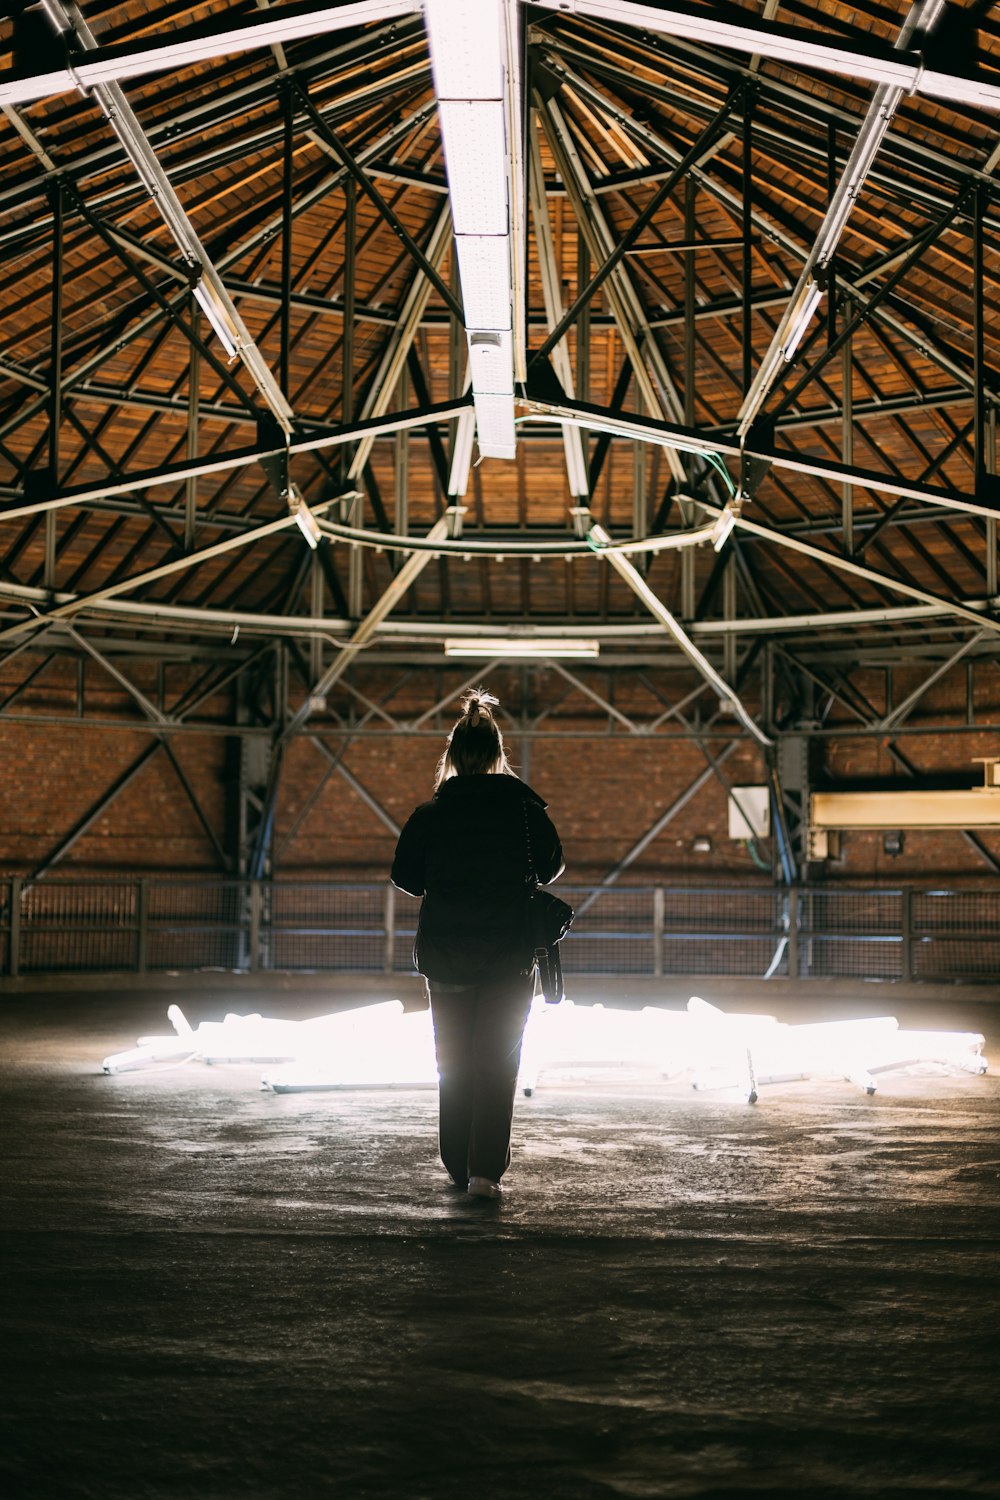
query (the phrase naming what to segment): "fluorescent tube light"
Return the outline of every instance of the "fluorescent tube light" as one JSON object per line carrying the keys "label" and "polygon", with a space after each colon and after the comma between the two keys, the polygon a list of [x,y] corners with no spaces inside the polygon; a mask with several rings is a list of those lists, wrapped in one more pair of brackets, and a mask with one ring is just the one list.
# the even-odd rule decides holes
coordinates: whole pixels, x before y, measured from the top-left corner
{"label": "fluorescent tube light", "polygon": [[200,279],[193,287],[193,294],[223,346],[230,360],[236,359],[238,350],[220,309],[211,296],[204,282]]}
{"label": "fluorescent tube light", "polygon": [[439,111],[455,233],[459,235],[507,235],[509,231],[507,192],[506,142],[503,104],[499,101],[455,101],[439,100]]}
{"label": "fluorescent tube light", "polygon": [[736,516],[733,509],[726,507],[720,515],[711,533],[712,544],[715,551],[720,552],[728,539],[736,523]]}
{"label": "fluorescent tube light", "polygon": [[289,490],[289,508],[295,519],[298,526],[310,548],[316,550],[322,535],[317,520],[305,500],[301,492],[296,485],[292,484]]}
{"label": "fluorescent tube light", "polygon": [[472,451],[475,436],[476,420],[475,410],[471,408],[463,412],[458,420],[452,447],[452,456],[448,490],[449,496],[463,496],[467,491],[471,465]]}
{"label": "fluorescent tube light", "polygon": [[456,244],[466,325],[469,329],[508,330],[512,325],[509,241],[506,236],[482,236],[456,235]]}
{"label": "fluorescent tube light", "polygon": [[469,355],[475,398],[484,395],[513,395],[513,361],[511,337],[510,332],[488,331],[476,331],[468,334]]}
{"label": "fluorescent tube light", "polygon": [[573,638],[516,637],[470,638],[446,638],[444,642],[444,654],[449,657],[462,658],[493,658],[497,657],[530,658],[596,658],[600,648],[597,639]]}
{"label": "fluorescent tube light", "polygon": [[823,290],[815,281],[805,287],[803,300],[799,309],[790,322],[788,332],[782,350],[782,355],[786,363],[791,360],[823,296]]}
{"label": "fluorescent tube light", "polygon": [[482,456],[512,459],[516,453],[514,410],[512,395],[474,394],[474,399],[479,447]]}
{"label": "fluorescent tube light", "polygon": [[424,9],[427,28],[431,39],[431,59],[436,93],[439,99],[500,99],[503,93],[502,44],[499,0],[425,0]]}

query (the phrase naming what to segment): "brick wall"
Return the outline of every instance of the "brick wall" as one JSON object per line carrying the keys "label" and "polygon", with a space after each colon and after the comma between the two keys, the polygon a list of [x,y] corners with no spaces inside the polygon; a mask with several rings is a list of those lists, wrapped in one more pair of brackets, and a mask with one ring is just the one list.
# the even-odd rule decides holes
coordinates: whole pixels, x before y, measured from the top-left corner
{"label": "brick wall", "polygon": [[[678,738],[605,735],[602,713],[579,696],[563,704],[553,737],[528,741],[508,732],[510,757],[548,801],[567,853],[567,879],[584,884],[600,880],[708,764],[697,744]],[[105,730],[94,724],[41,725],[0,720],[0,872],[25,875],[37,869],[110,786],[152,743],[136,703],[97,667],[88,662],[84,677],[85,712],[94,718],[132,716],[136,728]],[[385,820],[306,737],[293,742],[286,756],[276,818],[279,874],[345,880],[383,879],[396,841]],[[220,873],[221,862],[162,747],[56,865],[52,873]],[[726,795],[712,777],[627,870],[630,882],[765,880],[745,846],[728,838]],[[840,859],[827,865],[824,877],[836,881],[994,881],[994,875],[959,833],[906,833],[904,853],[894,859],[883,852],[881,834],[846,833]],[[435,766],[453,716],[448,709],[425,734],[361,738],[347,745],[342,765],[398,825],[432,792]],[[964,678],[960,672],[933,688],[919,710],[949,715],[959,731],[900,737],[899,745],[922,773],[976,774],[971,758],[998,752],[995,736],[962,727],[966,708]],[[171,746],[219,843],[226,840],[227,739],[223,734],[185,733],[173,736]],[[823,767],[833,777],[899,775],[883,740],[834,737],[823,740]],[[71,715],[76,712],[78,682],[74,665],[57,659],[12,706],[21,714]],[[166,668],[164,698],[155,668],[129,664],[129,674],[146,695],[169,708],[198,675],[183,662]],[[443,691],[437,677],[414,681],[388,706],[400,717],[415,717]],[[758,747],[742,743],[726,760],[725,775],[735,785],[764,779]],[[614,690],[622,712],[648,715],[652,704],[640,685],[627,681]],[[24,655],[0,669],[0,700],[8,696],[31,668]],[[877,708],[882,706],[880,674],[869,674],[855,684]],[[227,692],[206,707],[217,723],[231,720],[233,706]],[[976,707],[992,716],[994,689],[984,669]],[[343,742],[320,717],[315,730],[335,753]],[[304,820],[299,815],[325,776],[323,788]],[[985,833],[983,840],[1000,858],[1000,836]],[[547,708],[545,681],[539,676],[538,713]],[[711,852],[695,853],[694,839],[708,837]],[[365,688],[378,697],[377,675]]]}

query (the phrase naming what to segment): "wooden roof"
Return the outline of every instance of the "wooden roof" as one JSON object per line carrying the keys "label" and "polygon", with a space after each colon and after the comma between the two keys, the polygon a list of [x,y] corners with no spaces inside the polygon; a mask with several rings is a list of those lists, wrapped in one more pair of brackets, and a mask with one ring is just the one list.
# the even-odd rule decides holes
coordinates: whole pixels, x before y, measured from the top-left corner
{"label": "wooden roof", "polygon": [[[685,619],[768,621],[806,657],[855,651],[850,612],[909,607],[925,598],[968,606],[967,614],[865,621],[865,642],[919,652],[992,626],[996,576],[995,410],[1000,397],[1000,212],[996,200],[997,114],[916,91],[902,99],[840,238],[824,303],[769,396],[746,448],[771,455],[752,475],[741,470],[736,433],[747,384],[767,352],[871,103],[873,83],[587,15],[524,6],[529,110],[536,108],[558,283],[567,308],[594,270],[553,151],[544,101],[558,105],[614,237],[622,238],[728,98],[732,109],[719,145],[663,202],[622,261],[675,390],[679,424],[718,441],[731,482],[749,490],[742,514],[763,532],[739,529],[728,549],[647,554],[641,572],[667,607]],[[390,587],[400,556],[365,546],[352,580],[350,545],[325,543],[319,589],[309,589],[311,555],[296,527],[253,535],[289,507],[259,461],[179,479],[170,468],[275,443],[247,368],[229,360],[193,303],[178,246],[92,94],[74,90],[5,105],[0,127],[0,639],[14,644],[59,604],[100,635],[214,641],[229,615],[309,617],[347,634]],[[414,243],[425,251],[448,193],[423,18],[409,14],[129,78],[122,85],[149,142],[293,410],[295,439],[327,435],[332,446],[291,454],[289,474],[310,504],[358,489],[342,515],[368,532],[423,534],[444,510],[454,420],[378,437],[362,484],[352,483],[337,431],[367,409],[410,290],[424,275],[407,244],[300,106],[287,81],[298,85]],[[488,557],[454,555],[429,565],[393,607],[393,619],[460,624],[609,626],[650,620],[644,604],[595,554],[538,559],[499,553]],[[517,459],[475,465],[465,499],[464,535],[508,544],[574,539],[561,429],[554,419],[520,424]],[[672,477],[663,446],[590,432],[585,445],[594,480],[589,509],[615,538],[672,533],[703,521],[722,503],[702,460],[685,457],[686,484]],[[683,13],[802,32],[848,49],[884,51],[898,36],[910,4],[746,3],[676,6]],[[649,419],[634,378],[622,378],[626,349],[607,278],[567,337],[579,402]],[[100,50],[174,39],[261,14],[257,3],[86,2],[81,8]],[[386,393],[390,415],[462,398],[465,342],[439,291],[432,290],[401,379]],[[966,79],[1000,83],[1000,7],[948,5],[926,51],[937,70]],[[32,5],[0,24],[0,68],[27,77],[55,64],[35,44],[45,13]],[[529,215],[526,282],[530,348],[547,335],[535,227]],[[828,345],[873,295],[878,303],[831,358]],[[835,613],[841,623],[785,630],[784,617]],[[845,466],[854,479],[787,466],[785,459]],[[60,367],[63,391],[53,440],[53,372]],[[128,614],[129,604],[169,606],[174,615]],[[439,270],[446,287],[457,283],[449,249]],[[113,618],[93,596],[118,589]],[[282,635],[273,618],[258,634]],[[345,300],[355,311],[345,339]]]}

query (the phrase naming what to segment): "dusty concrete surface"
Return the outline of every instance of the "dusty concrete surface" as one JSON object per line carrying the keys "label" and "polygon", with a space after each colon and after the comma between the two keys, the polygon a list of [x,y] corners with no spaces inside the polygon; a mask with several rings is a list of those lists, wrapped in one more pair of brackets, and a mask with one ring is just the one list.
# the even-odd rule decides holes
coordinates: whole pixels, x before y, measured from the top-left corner
{"label": "dusty concrete surface", "polygon": [[[812,991],[805,1011],[791,989],[742,986],[720,1002],[809,1015],[897,1013],[904,1022],[986,1031],[995,1067],[986,1078],[895,1075],[870,1100],[846,1083],[772,1087],[756,1106],[642,1078],[545,1085],[517,1107],[509,1197],[499,1206],[469,1200],[447,1186],[435,1155],[432,1092],[273,1095],[258,1092],[259,1067],[189,1064],[106,1078],[99,1059],[164,1026],[163,991],[12,993],[1,995],[5,1320],[0,1478],[6,1496],[141,1500],[145,1497],[487,1497],[876,1496],[998,1495],[1000,995],[994,990]],[[194,1023],[233,1009],[304,1016],[332,1008],[331,987],[302,984],[272,995],[187,983],[182,1002]]]}

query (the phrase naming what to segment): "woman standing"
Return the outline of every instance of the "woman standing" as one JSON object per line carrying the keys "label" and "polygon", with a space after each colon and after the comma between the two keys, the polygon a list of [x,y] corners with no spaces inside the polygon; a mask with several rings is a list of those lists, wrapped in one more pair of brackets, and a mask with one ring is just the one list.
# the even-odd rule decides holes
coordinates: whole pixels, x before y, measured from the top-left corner
{"label": "woman standing", "polygon": [[499,1198],[500,1181],[510,1162],[510,1133],[522,1037],[534,990],[533,952],[526,922],[529,870],[545,885],[563,870],[562,848],[542,798],[511,772],[493,711],[499,700],[480,688],[465,697],[462,716],[452,729],[438,767],[434,798],[416,809],[401,832],[391,872],[392,883],[422,900],[414,953],[415,966],[426,979],[433,1021],[440,1085],[440,1152],[454,1184],[478,1197]]}

